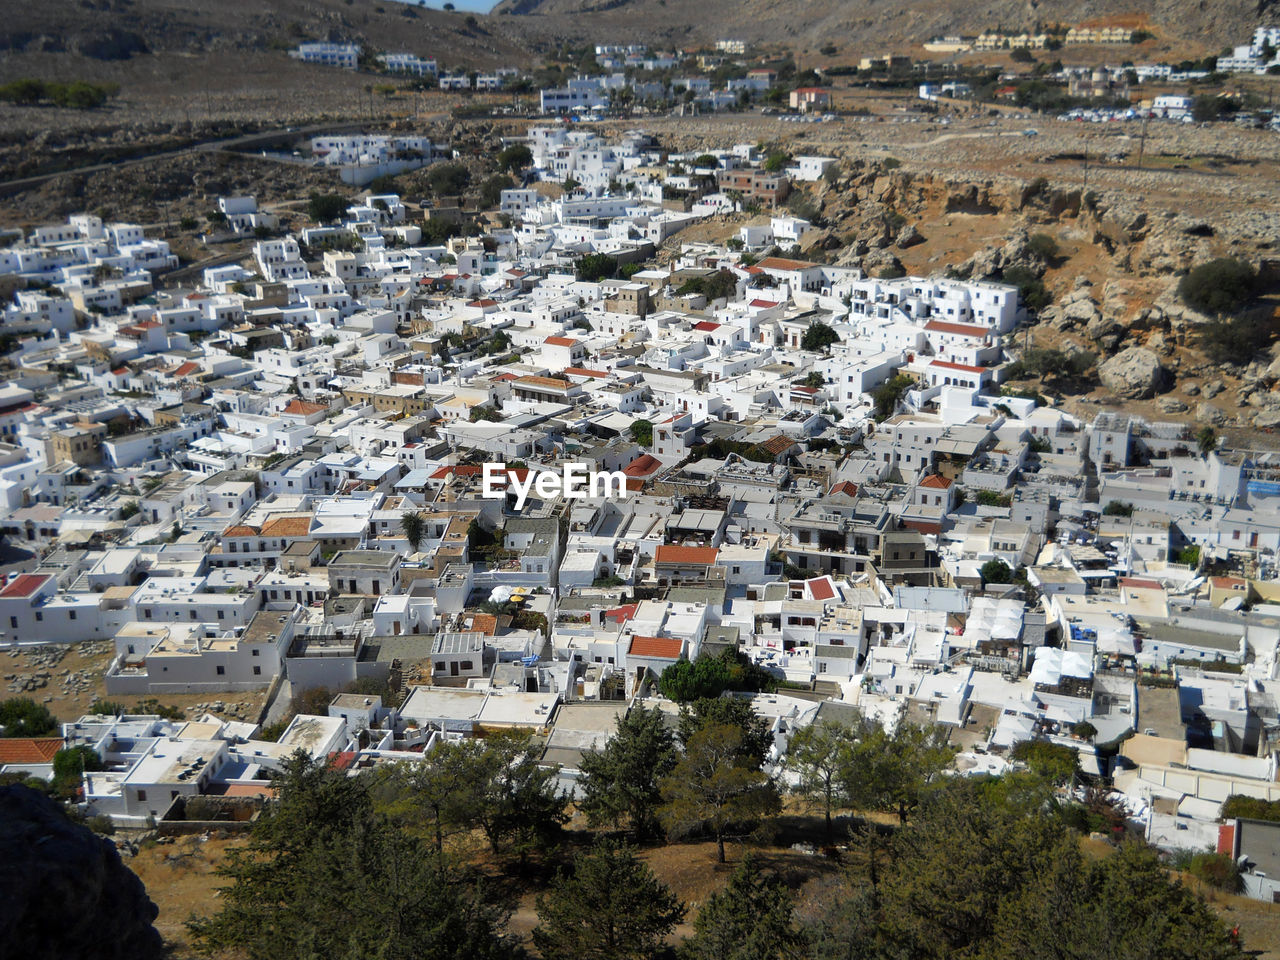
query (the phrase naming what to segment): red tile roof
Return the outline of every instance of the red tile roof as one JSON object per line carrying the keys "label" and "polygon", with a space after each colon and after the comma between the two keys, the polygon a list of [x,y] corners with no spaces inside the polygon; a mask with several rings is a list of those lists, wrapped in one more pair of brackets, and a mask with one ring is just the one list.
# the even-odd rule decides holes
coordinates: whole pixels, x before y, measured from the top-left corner
{"label": "red tile roof", "polygon": [[55,754],[64,746],[62,738],[0,738],[0,764],[40,764],[51,763]]}
{"label": "red tile roof", "polygon": [[784,258],[774,257],[768,257],[759,261],[756,266],[763,270],[771,269],[785,271],[793,271],[806,269],[816,266],[815,263]]}
{"label": "red tile roof", "polygon": [[451,474],[461,477],[479,475],[483,469],[477,465],[451,465],[439,468],[431,475],[430,479],[445,479]]}
{"label": "red tile roof", "polygon": [[939,489],[946,490],[952,485],[953,481],[943,476],[935,474],[927,477],[921,481],[920,486],[933,489]]}
{"label": "red tile roof", "polygon": [[826,600],[833,599],[836,595],[834,585],[830,577],[825,576],[812,579],[806,581],[807,588],[812,598],[816,600]]}
{"label": "red tile roof", "polygon": [[754,299],[750,302],[749,306],[757,308],[769,308],[776,307],[779,303],[762,299]]}
{"label": "red tile roof", "polygon": [[985,338],[991,331],[984,327],[973,325],[937,320],[930,320],[925,326],[925,331],[949,333],[978,338]]}
{"label": "red tile roof", "polygon": [[708,321],[702,321],[693,325],[693,329],[704,332],[710,332],[719,329],[720,324]]}
{"label": "red tile roof", "polygon": [[608,378],[609,373],[604,371],[600,371],[577,367],[568,367],[562,372],[567,375],[578,376],[590,378]]}
{"label": "red tile roof", "polygon": [[622,472],[628,476],[648,476],[657,470],[663,463],[656,457],[650,457],[648,453],[642,453],[623,468]]}
{"label": "red tile roof", "polygon": [[493,614],[481,613],[477,613],[472,616],[471,631],[476,632],[491,636],[496,634],[498,623],[497,617]]}
{"label": "red tile roof", "polygon": [[714,564],[718,555],[718,549],[713,547],[694,547],[678,545],[665,545],[656,547],[655,554],[655,562],[659,564],[702,565],[709,565]]}
{"label": "red tile roof", "polygon": [[573,346],[578,342],[576,339],[557,336],[553,336],[545,338],[544,343],[559,346]]}
{"label": "red tile roof", "polygon": [[612,621],[616,623],[620,623],[633,618],[638,608],[638,604],[625,604],[617,608],[605,611],[603,615],[604,619]]}
{"label": "red tile roof", "polygon": [[474,307],[488,307],[497,305],[497,300],[488,298],[474,300],[468,303],[467,306]]}
{"label": "red tile roof", "polygon": [[932,360],[931,366],[958,370],[975,373],[982,373],[987,369],[983,367],[969,365],[940,360]]}
{"label": "red tile roof", "polygon": [[762,449],[776,456],[786,451],[795,445],[795,441],[783,435],[780,434],[759,445]]}
{"label": "red tile roof", "polygon": [[648,454],[642,454],[623,468],[623,473],[630,477],[641,477],[650,475],[662,467],[662,462]]}
{"label": "red tile roof", "polygon": [[305,401],[298,399],[294,399],[283,409],[282,413],[290,415],[310,416],[315,414],[324,412],[328,409],[325,405]]}
{"label": "red tile roof", "polygon": [[1246,585],[1247,581],[1242,578],[1226,576],[1210,577],[1211,586],[1219,588],[1227,588],[1242,587]]}
{"label": "red tile roof", "polygon": [[631,656],[663,659],[678,660],[683,650],[684,642],[678,638],[655,637],[641,636],[632,636],[629,652]]}
{"label": "red tile roof", "polygon": [[249,525],[235,525],[226,529],[223,533],[223,537],[252,537],[260,535],[258,529]]}
{"label": "red tile roof", "polygon": [[311,525],[311,519],[308,515],[299,517],[281,517],[270,520],[262,526],[261,535],[265,537],[304,537],[310,533]]}
{"label": "red tile roof", "polygon": [[0,598],[19,598],[32,596],[51,579],[53,575],[22,574],[10,580],[0,592]]}
{"label": "red tile roof", "polygon": [[173,377],[186,377],[199,370],[200,368],[199,364],[192,362],[186,362],[174,369],[171,373]]}
{"label": "red tile roof", "polygon": [[850,481],[842,481],[832,485],[828,495],[843,494],[850,496],[857,496],[857,485]]}

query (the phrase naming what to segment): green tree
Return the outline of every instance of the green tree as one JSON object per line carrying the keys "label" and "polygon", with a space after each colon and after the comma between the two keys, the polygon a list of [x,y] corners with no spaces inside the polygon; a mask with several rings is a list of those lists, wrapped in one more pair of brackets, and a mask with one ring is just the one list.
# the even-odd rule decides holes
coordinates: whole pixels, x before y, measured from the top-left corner
{"label": "green tree", "polygon": [[774,741],[769,722],[756,711],[749,698],[733,696],[718,696],[711,698],[703,698],[681,707],[676,726],[677,740],[686,748],[696,733],[707,727],[718,724],[732,725],[743,731],[744,736],[741,745],[745,757],[757,766],[762,766]]}
{"label": "green tree", "polygon": [[1033,311],[1042,310],[1051,303],[1052,297],[1047,291],[1042,280],[1030,268],[1020,264],[1016,264],[1003,270],[1002,279],[1004,283],[1017,287],[1024,306]]}
{"label": "green tree", "polygon": [[512,852],[524,860],[531,854],[544,851],[559,838],[563,825],[568,819],[566,808],[569,799],[556,788],[557,768],[540,766],[528,735],[502,734],[486,738],[475,763],[469,767],[470,778],[459,786],[468,799],[475,823],[483,832],[493,853]]}
{"label": "green tree", "polygon": [[946,729],[937,725],[927,727],[904,721],[899,722],[891,733],[878,723],[866,719],[861,725],[858,738],[849,750],[848,760],[843,769],[843,787],[852,805],[864,809],[894,812],[903,824],[937,783],[954,758],[955,749],[947,744]]}
{"label": "green tree", "polygon": [[712,894],[707,900],[694,921],[694,935],[685,942],[682,954],[683,960],[783,960],[800,957],[805,945],[804,938],[793,924],[794,903],[791,892],[778,876],[765,874],[754,857],[748,854],[734,871],[725,888]]}
{"label": "green tree", "polygon": [[979,572],[984,584],[1007,584],[1013,582],[1013,572],[1005,561],[998,558],[993,558],[982,565]]}
{"label": "green tree", "polygon": [[1029,253],[1043,261],[1052,261],[1058,256],[1059,248],[1055,239],[1047,233],[1040,232],[1031,235],[1028,240],[1027,248]]}
{"label": "green tree", "polygon": [[512,144],[502,149],[497,156],[497,161],[500,171],[513,172],[529,166],[533,163],[533,155],[529,147],[523,144]]}
{"label": "green tree", "polygon": [[1069,783],[1080,774],[1079,754],[1077,749],[1041,740],[1025,740],[1017,743],[1010,752],[1011,759],[1025,763],[1031,772],[1055,785],[1061,785]]}
{"label": "green tree", "polygon": [[409,544],[412,553],[417,553],[422,540],[426,532],[426,523],[425,518],[421,512],[414,510],[403,514],[401,520],[402,530]]}
{"label": "green tree", "polygon": [[659,782],[676,764],[675,740],[660,710],[637,707],[617,719],[616,731],[602,750],[585,754],[580,762],[582,795],[578,803],[592,825],[625,823],[637,839],[643,840],[657,833],[660,826],[656,812],[662,800]]}
{"label": "green tree", "polygon": [[810,324],[801,340],[801,346],[803,350],[815,352],[824,351],[830,346],[840,341],[839,335],[833,328],[822,322],[817,321]]}
{"label": "green tree", "polygon": [[74,797],[81,784],[84,773],[105,770],[105,764],[96,751],[85,744],[60,750],[54,756],[52,765],[53,769],[52,786],[55,794],[67,798]]}
{"label": "green tree", "polygon": [[479,195],[482,206],[487,209],[495,208],[500,204],[502,191],[513,188],[515,184],[511,178],[503,174],[497,174],[486,179],[482,182]]}
{"label": "green tree", "polygon": [[639,445],[647,447],[652,446],[653,440],[653,426],[652,422],[646,419],[638,419],[631,423],[629,429],[629,434],[632,440]]}
{"label": "green tree", "polygon": [[1198,450],[1202,455],[1206,455],[1216,449],[1218,440],[1216,432],[1212,426],[1205,425],[1194,434]]}
{"label": "green tree", "polygon": [[1178,292],[1185,303],[1202,313],[1213,315],[1233,314],[1252,298],[1257,288],[1257,274],[1252,266],[1242,261],[1230,258],[1219,258],[1193,268],[1179,283]]}
{"label": "green tree", "polygon": [[745,655],[735,650],[728,650],[715,656],[704,654],[691,662],[683,658],[664,669],[659,681],[659,688],[663,696],[681,703],[718,697],[725,691],[757,692],[776,688],[776,680],[769,674],[749,661]]}
{"label": "green tree", "polygon": [[47,707],[29,698],[12,698],[0,702],[0,736],[15,738],[45,737],[56,732],[58,723]]}
{"label": "green tree", "polygon": [[660,882],[629,846],[598,840],[590,852],[576,859],[572,873],[561,872],[547,893],[536,898],[539,923],[532,932],[533,943],[544,960],[648,960],[656,954],[665,939],[685,915],[684,906],[664,883]]}
{"label": "green tree", "polygon": [[435,164],[429,167],[426,176],[428,187],[435,196],[454,196],[462,193],[470,183],[471,177],[468,169],[463,163],[448,162]]}
{"label": "green tree", "polygon": [[255,823],[245,845],[230,851],[216,872],[229,883],[220,889],[219,912],[211,917],[196,917],[187,923],[197,945],[206,952],[228,952],[258,960],[308,960],[318,957],[454,960],[511,957],[511,942],[499,932],[506,916],[486,900],[482,887],[443,867],[422,841],[373,813],[365,776],[351,778],[323,760],[313,761],[300,751],[285,761],[282,773],[274,782],[278,795]]}
{"label": "green tree", "polygon": [[1112,500],[1105,505],[1102,511],[1103,516],[1126,517],[1131,517],[1134,509],[1133,504],[1125,502]]}
{"label": "green tree", "polygon": [[447,839],[470,830],[474,811],[468,803],[479,795],[479,789],[466,790],[460,787],[477,782],[473,772],[482,759],[478,741],[443,741],[418,762],[388,765],[377,769],[371,789],[376,809],[401,828],[419,831],[433,844],[437,857],[444,857]]}
{"label": "green tree", "polygon": [[826,839],[829,844],[833,839],[832,808],[845,803],[845,770],[849,763],[854,735],[852,730],[844,725],[828,722],[814,722],[798,730],[793,736],[788,747],[787,764],[799,776],[793,791],[812,805],[819,807],[824,813]]}
{"label": "green tree", "polygon": [[744,752],[745,732],[739,727],[727,724],[712,724],[701,729],[690,738],[683,756],[670,775],[662,780],[661,788],[665,803],[660,809],[659,816],[670,835],[686,835],[702,829],[708,832],[716,839],[718,862],[725,863],[725,839],[732,831],[751,828],[757,821],[779,811],[779,797],[774,783]]}
{"label": "green tree", "polygon": [[1264,820],[1276,822],[1280,820],[1280,801],[1270,801],[1239,794],[1233,794],[1223,802],[1220,813],[1220,819],[1227,820],[1242,818]]}
{"label": "green tree", "polygon": [[346,213],[348,205],[347,199],[337,194],[322,194],[317,192],[310,195],[307,208],[308,214],[311,219],[320,224],[336,222]]}
{"label": "green tree", "polygon": [[1220,118],[1226,109],[1226,103],[1220,96],[1213,94],[1202,94],[1195,97],[1192,102],[1191,109],[1192,118],[1198,123],[1211,122]]}
{"label": "green tree", "polygon": [[908,374],[896,374],[894,377],[874,389],[872,393],[875,415],[878,420],[882,420],[892,415],[904,395],[918,384],[915,378]]}
{"label": "green tree", "polygon": [[716,698],[729,687],[729,666],[722,658],[704,656],[693,662],[683,657],[664,669],[659,679],[659,689],[664,697],[682,703],[703,698]]}
{"label": "green tree", "polygon": [[586,282],[598,282],[615,276],[618,269],[618,263],[617,259],[606,254],[588,254],[578,259],[576,273],[579,280]]}

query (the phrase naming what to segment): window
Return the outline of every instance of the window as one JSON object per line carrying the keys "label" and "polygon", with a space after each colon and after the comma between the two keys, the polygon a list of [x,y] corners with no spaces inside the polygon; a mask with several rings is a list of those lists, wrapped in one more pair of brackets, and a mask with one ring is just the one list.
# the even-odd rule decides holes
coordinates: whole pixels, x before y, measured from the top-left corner
{"label": "window", "polygon": [[38,623],[43,621],[43,615],[41,611],[36,611],[35,615],[35,619]]}
{"label": "window", "polygon": [[16,629],[18,626],[18,622],[16,616],[10,616],[10,624],[12,629]]}
{"label": "window", "polygon": [[137,797],[138,801],[143,802],[147,801],[147,795],[145,790],[137,790]]}
{"label": "window", "polygon": [[74,620],[77,618],[76,611],[71,609],[69,612],[69,619]]}
{"label": "window", "polygon": [[216,668],[216,674],[220,676],[225,674],[225,666],[219,664]]}
{"label": "window", "polygon": [[251,650],[252,656],[256,657],[260,655],[260,650],[256,647]]}
{"label": "window", "polygon": [[261,675],[261,667],[256,664],[253,668],[253,675]]}
{"label": "window", "polygon": [[468,671],[473,669],[473,662],[469,660],[465,660],[460,663],[460,669],[463,670],[468,670]]}
{"label": "window", "polygon": [[194,608],[189,610],[189,619],[193,621],[197,619],[197,612]]}

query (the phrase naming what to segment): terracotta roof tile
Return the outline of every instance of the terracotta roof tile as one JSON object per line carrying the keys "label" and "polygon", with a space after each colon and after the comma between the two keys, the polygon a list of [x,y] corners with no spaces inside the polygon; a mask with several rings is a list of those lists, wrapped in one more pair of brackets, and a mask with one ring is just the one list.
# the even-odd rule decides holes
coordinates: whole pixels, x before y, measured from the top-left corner
{"label": "terracotta roof tile", "polygon": [[64,746],[62,738],[0,738],[0,764],[38,764],[51,763],[55,754]]}
{"label": "terracotta roof tile", "polygon": [[701,565],[709,565],[714,564],[718,555],[718,549],[713,547],[694,547],[678,545],[663,545],[657,547],[655,551],[655,562],[660,564]]}
{"label": "terracotta roof tile", "polygon": [[683,650],[684,642],[678,638],[639,636],[632,636],[628,653],[632,656],[662,659],[678,660]]}
{"label": "terracotta roof tile", "polygon": [[265,537],[303,537],[309,534],[311,527],[311,517],[307,516],[275,517],[262,525],[261,535]]}

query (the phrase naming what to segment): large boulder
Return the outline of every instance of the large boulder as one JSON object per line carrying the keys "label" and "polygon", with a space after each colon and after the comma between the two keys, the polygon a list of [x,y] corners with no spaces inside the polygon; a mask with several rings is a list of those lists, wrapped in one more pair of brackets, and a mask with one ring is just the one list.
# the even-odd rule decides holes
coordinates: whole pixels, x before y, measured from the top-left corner
{"label": "large boulder", "polygon": [[1164,371],[1156,354],[1142,347],[1130,347],[1107,360],[1099,368],[1099,376],[1104,386],[1122,399],[1145,399],[1157,394],[1164,381]]}
{"label": "large boulder", "polygon": [[153,924],[158,912],[138,877],[124,865],[113,844],[84,827],[71,822],[53,800],[20,784],[0,788],[0,946],[0,953],[8,957],[117,960],[159,960],[164,954],[162,939]]}
{"label": "large boulder", "polygon": [[1228,422],[1230,418],[1227,413],[1217,406],[1203,401],[1196,406],[1195,415],[1198,422],[1203,422],[1216,426],[1220,426]]}

